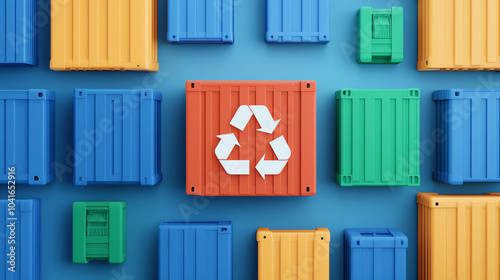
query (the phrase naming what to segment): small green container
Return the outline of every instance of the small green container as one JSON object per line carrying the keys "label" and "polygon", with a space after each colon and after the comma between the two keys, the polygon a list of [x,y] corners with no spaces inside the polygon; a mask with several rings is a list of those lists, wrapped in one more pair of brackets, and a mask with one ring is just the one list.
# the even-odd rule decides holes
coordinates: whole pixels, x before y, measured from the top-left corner
{"label": "small green container", "polygon": [[100,201],[98,202],[75,202],[73,205],[73,263],[87,263],[91,260],[109,260],[109,263],[124,263],[126,256],[126,202],[121,202]]}
{"label": "small green container", "polygon": [[416,186],[420,184],[419,112],[420,89],[396,90],[362,90],[344,89],[336,92],[336,182],[342,186]]}
{"label": "small green container", "polygon": [[394,7],[391,9],[373,9],[370,7],[363,7],[359,9],[357,16],[358,18],[358,43],[357,62],[363,64],[367,63],[390,64],[401,63],[403,60],[403,7]]}

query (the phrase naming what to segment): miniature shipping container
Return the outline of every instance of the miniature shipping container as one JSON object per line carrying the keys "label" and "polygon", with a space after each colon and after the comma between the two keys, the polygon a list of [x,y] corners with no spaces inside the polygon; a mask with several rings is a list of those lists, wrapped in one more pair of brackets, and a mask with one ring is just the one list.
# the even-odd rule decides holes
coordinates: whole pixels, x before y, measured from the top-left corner
{"label": "miniature shipping container", "polygon": [[38,5],[36,0],[2,0],[0,4],[0,66],[5,65],[38,65],[38,51],[37,10]]}
{"label": "miniature shipping container", "polygon": [[357,59],[358,63],[399,63],[403,61],[403,7],[394,7],[390,9],[373,9],[370,7],[362,7],[358,12],[358,44]]}
{"label": "miniature shipping container", "polygon": [[267,0],[266,19],[266,41],[269,43],[328,43],[330,40],[330,15],[329,0],[301,0],[295,1]]}
{"label": "miniature shipping container", "polygon": [[234,43],[234,0],[168,0],[168,22],[167,41],[174,43]]}
{"label": "miniature shipping container", "polygon": [[12,280],[16,279],[27,280],[41,280],[41,211],[40,200],[36,199],[30,199],[28,200],[16,200],[14,204],[7,200],[0,200],[0,247],[3,251],[0,255],[0,271],[1,279]]}
{"label": "miniature shipping container", "polygon": [[315,230],[270,230],[267,228],[259,228],[257,232],[258,250],[258,280],[297,280],[301,279],[320,280],[329,280],[330,253],[329,251],[330,235],[328,228],[318,228]]}
{"label": "miniature shipping container", "polygon": [[158,71],[159,66],[157,60],[157,0],[119,0],[97,1],[63,0],[51,0],[51,56],[50,69],[60,71],[83,70],[111,70]]}
{"label": "miniature shipping container", "polygon": [[75,162],[74,185],[101,184],[131,184],[154,185],[162,180],[161,163],[161,110],[162,92],[144,89],[130,90],[120,90],[116,89],[104,90],[74,89],[74,115],[75,129],[74,144]]}
{"label": "miniature shipping container", "polygon": [[453,90],[442,90],[434,92],[433,98],[437,103],[437,129],[445,136],[437,142],[437,168],[433,175],[434,180],[450,184],[460,185],[466,182],[500,182],[500,110],[499,106],[500,98],[500,91],[451,89]]}
{"label": "miniature shipping container", "polygon": [[9,168],[15,167],[15,176],[16,184],[45,185],[53,180],[55,176],[54,169],[54,157],[55,145],[54,141],[55,135],[54,131],[55,113],[54,105],[55,95],[54,91],[39,89],[32,89],[30,90],[0,90],[0,184],[6,184],[9,180]]}
{"label": "miniature shipping container", "polygon": [[212,280],[231,280],[233,272],[233,264],[232,257],[233,253],[232,222],[195,222],[191,223],[175,222],[165,222],[159,225],[159,280],[174,280],[178,279],[191,280],[199,279]]}
{"label": "miniature shipping container", "polygon": [[418,209],[418,280],[468,279],[500,279],[500,247],[499,243],[500,237],[500,195],[496,194],[478,195],[440,195],[433,193],[421,193],[417,195]]}
{"label": "miniature shipping container", "polygon": [[342,186],[416,186],[420,185],[419,113],[420,89],[396,90],[360,90],[344,89],[336,93],[337,138],[336,169],[336,182]]}
{"label": "miniature shipping container", "polygon": [[346,229],[345,234],[345,280],[406,280],[406,259],[408,244],[408,238],[400,231],[396,229]]}
{"label": "miniature shipping container", "polygon": [[126,202],[94,201],[92,202],[75,202],[73,205],[73,263],[85,264],[92,260],[107,260],[111,263],[124,263],[126,256]]}
{"label": "miniature shipping container", "polygon": [[499,14],[500,4],[498,0],[476,1],[451,0],[447,1],[439,0],[418,0],[418,61],[417,68],[424,71],[435,70],[455,71],[460,70],[467,70],[478,71],[483,70],[496,71],[500,70],[500,35]]}
{"label": "miniature shipping container", "polygon": [[259,82],[245,81],[224,82],[217,81],[194,81],[186,83],[187,114],[186,133],[187,158],[186,179],[187,194],[213,196],[289,196],[312,195],[316,194],[316,83],[312,81],[282,82],[266,81]]}

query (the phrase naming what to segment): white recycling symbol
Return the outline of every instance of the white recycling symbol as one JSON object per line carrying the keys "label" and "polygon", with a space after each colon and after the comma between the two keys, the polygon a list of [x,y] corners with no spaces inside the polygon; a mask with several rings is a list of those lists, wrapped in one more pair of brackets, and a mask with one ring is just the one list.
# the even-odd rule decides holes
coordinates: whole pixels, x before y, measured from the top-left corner
{"label": "white recycling symbol", "polygon": [[[272,134],[281,120],[275,121],[266,106],[260,105],[241,105],[238,109],[229,124],[243,131],[254,114],[261,128],[256,130],[265,133]],[[250,160],[227,160],[235,146],[241,146],[233,132],[229,134],[220,135],[216,136],[221,139],[216,148],[215,153],[221,164],[226,172],[231,175],[250,175]],[[291,156],[291,151],[284,137],[283,135],[270,142],[270,144],[278,160],[265,160],[265,153],[255,167],[262,177],[265,179],[265,175],[277,175],[281,173]]]}

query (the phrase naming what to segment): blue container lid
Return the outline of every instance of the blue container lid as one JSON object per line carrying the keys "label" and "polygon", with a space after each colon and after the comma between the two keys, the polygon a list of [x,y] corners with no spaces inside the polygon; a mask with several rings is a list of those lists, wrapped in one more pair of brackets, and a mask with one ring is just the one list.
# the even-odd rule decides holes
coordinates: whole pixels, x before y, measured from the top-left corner
{"label": "blue container lid", "polygon": [[397,229],[391,228],[383,229],[379,229],[368,228],[364,229],[345,229],[345,236],[347,245],[352,248],[408,248],[408,239],[402,232]]}

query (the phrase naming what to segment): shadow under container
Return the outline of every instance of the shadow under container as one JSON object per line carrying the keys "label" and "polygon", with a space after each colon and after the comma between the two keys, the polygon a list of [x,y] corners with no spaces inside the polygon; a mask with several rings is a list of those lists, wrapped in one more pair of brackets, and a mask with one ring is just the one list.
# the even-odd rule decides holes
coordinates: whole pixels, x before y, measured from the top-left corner
{"label": "shadow under container", "polygon": [[329,249],[330,243],[330,231],[326,228],[318,228],[315,230],[269,230],[269,228],[259,228],[257,232],[258,250],[258,280],[281,280],[298,279],[329,280],[330,253]]}
{"label": "shadow under container", "polygon": [[73,263],[85,264],[92,260],[107,260],[111,263],[123,263],[126,258],[126,202],[96,201],[91,202],[75,202],[73,205]]}
{"label": "shadow under container", "polygon": [[345,229],[345,280],[406,280],[408,239],[402,232],[397,229],[389,229],[384,228],[380,229]]}
{"label": "shadow under container", "polygon": [[126,184],[154,185],[161,181],[163,176],[161,169],[161,109],[162,93],[148,89],[124,90],[116,89],[74,89],[74,126],[75,130],[74,143],[74,156],[78,160],[74,170],[74,185],[101,184],[113,184],[117,185]]}
{"label": "shadow under container", "polygon": [[165,222],[159,225],[159,261],[158,265],[159,269],[159,280],[175,280],[179,279],[192,280],[198,279],[213,280],[229,280],[233,279],[233,228],[231,222],[194,222],[190,223],[182,222]]}
{"label": "shadow under container", "polygon": [[448,89],[433,92],[433,99],[437,104],[437,130],[442,134],[442,138],[437,143],[437,167],[433,174],[433,180],[454,185],[461,185],[465,182],[500,182],[500,91],[478,90]]}
{"label": "shadow under container", "polygon": [[336,162],[335,181],[342,186],[420,186],[420,121],[420,89],[394,90],[365,90],[343,89],[336,92]]}
{"label": "shadow under container", "polygon": [[159,67],[157,55],[157,0],[112,0],[102,1],[94,0],[90,1],[70,0],[51,0],[51,55],[50,68],[57,71],[88,70],[107,70],[158,71]]}

